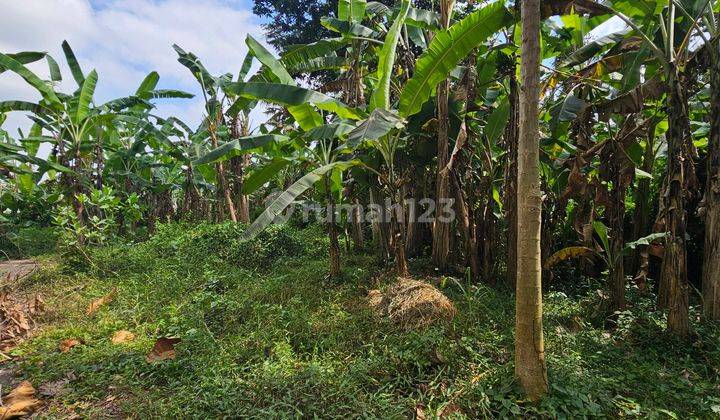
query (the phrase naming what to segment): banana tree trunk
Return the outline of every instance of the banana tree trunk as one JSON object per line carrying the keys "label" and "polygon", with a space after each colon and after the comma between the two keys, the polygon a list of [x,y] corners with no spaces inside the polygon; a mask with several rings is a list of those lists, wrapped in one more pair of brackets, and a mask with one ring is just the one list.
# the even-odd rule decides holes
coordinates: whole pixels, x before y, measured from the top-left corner
{"label": "banana tree trunk", "polygon": [[[638,185],[634,195],[635,208],[633,216],[633,240],[650,234],[650,194],[651,180],[646,178],[638,180]],[[630,273],[636,273],[635,281],[641,291],[645,291],[646,287],[647,267],[648,252],[646,247],[641,247],[634,254],[629,265]],[[652,121],[648,127],[646,141],[646,146],[643,159],[642,170],[648,173],[653,174],[655,159],[655,129],[658,121]]]}
{"label": "banana tree trunk", "polygon": [[[235,200],[235,207],[237,211],[237,217],[243,223],[250,224],[249,207],[249,197],[242,192],[245,171],[251,164],[251,154],[244,154],[231,159],[231,167],[233,178],[233,193]],[[232,119],[232,130],[233,138],[238,138],[244,136],[248,136],[250,133],[249,121],[247,117],[240,117],[245,114],[239,114]]]}
{"label": "banana tree trunk", "polygon": [[100,191],[103,187],[103,180],[104,158],[104,150],[102,144],[102,137],[100,137],[96,146],[96,151],[95,149],[96,157],[96,173],[97,171],[96,180],[96,188]]}
{"label": "banana tree trunk", "polygon": [[391,230],[393,238],[395,254],[395,265],[396,275],[399,277],[405,277],[409,276],[408,262],[405,250],[405,224],[396,213],[394,210],[391,217]]}
{"label": "banana tree trunk", "polygon": [[390,214],[390,223],[391,245],[394,251],[396,276],[400,277],[405,277],[409,276],[408,260],[405,249],[406,233],[405,214],[402,188],[395,186],[398,184],[391,178],[391,195],[395,205],[391,205]]}
{"label": "banana tree trunk", "polygon": [[705,217],[705,240],[702,285],[703,289],[703,315],[706,320],[720,320],[720,53],[716,39],[713,47],[711,71],[710,70],[711,84],[710,114],[711,124],[707,162],[707,181],[704,199]]}
{"label": "banana tree trunk", "polygon": [[330,242],[329,255],[330,271],[329,276],[333,278],[339,277],[341,273],[340,252],[340,248],[338,236],[338,227],[336,223],[335,205],[335,201],[331,191],[329,178],[326,175],[325,179],[325,183],[327,206],[327,218],[326,222],[328,226],[328,234]]}
{"label": "banana tree trunk", "polygon": [[530,400],[539,400],[547,393],[548,389],[542,322],[542,311],[541,224],[542,202],[540,186],[539,155],[539,95],[540,35],[540,0],[523,0],[521,5],[522,27],[522,51],[521,79],[522,87],[519,98],[518,184],[517,193],[518,216],[517,233],[518,237],[517,250],[518,263],[516,295],[515,373],[524,392]]}
{"label": "banana tree trunk", "polygon": [[378,190],[372,186],[370,188],[370,203],[373,209],[378,211],[372,216],[371,224],[374,248],[378,250],[379,255],[382,260],[388,260],[390,256],[388,232],[387,229],[387,225],[385,222],[385,214],[383,205],[383,201]]}
{"label": "banana tree trunk", "polygon": [[[218,198],[225,202],[224,203],[227,211],[233,223],[237,223],[237,217],[229,185],[226,176],[224,166],[222,162],[219,162],[215,165],[216,169],[216,174],[218,182],[218,190],[220,197]],[[216,136],[214,125],[210,124],[209,130],[213,149],[218,147],[217,134]],[[217,215],[220,222],[224,218],[224,211],[222,203],[217,203],[217,208],[218,212]]]}
{"label": "banana tree trunk", "polygon": [[408,206],[407,226],[405,250],[408,256],[414,256],[418,255],[420,240],[419,235],[420,233],[417,221],[417,215],[418,211],[417,207],[418,203],[417,196],[417,188],[412,186],[409,188],[410,196],[410,200]]}
{"label": "banana tree trunk", "polygon": [[224,166],[222,163],[218,163],[216,166],[219,188],[225,203],[226,209],[232,222],[237,223],[237,217],[234,204],[232,198],[228,184],[225,174]]}
{"label": "banana tree trunk", "polygon": [[[75,157],[73,160],[73,169],[75,174],[68,178],[69,184],[72,191],[72,196],[71,200],[80,226],[86,226],[85,215],[85,209],[84,205],[77,197],[84,192],[81,180],[79,178],[81,175],[82,161],[79,155],[79,147]],[[86,239],[83,234],[78,234],[78,244],[81,246],[85,244]]]}
{"label": "banana tree trunk", "polygon": [[451,175],[452,184],[455,195],[455,202],[459,223],[458,223],[462,234],[465,245],[465,258],[470,268],[471,275],[474,280],[480,279],[480,270],[478,258],[478,251],[477,232],[472,215],[472,211],[469,207],[460,184],[459,177],[454,169]]}
{"label": "banana tree trunk", "polygon": [[[609,222],[611,235],[609,239],[610,243],[610,248],[609,252],[613,259],[610,263],[609,272],[609,277],[611,300],[611,304],[610,313],[614,312],[624,310],[625,306],[625,279],[624,266],[622,252],[624,245],[624,238],[625,190],[621,178],[622,172],[618,165],[612,165],[611,167],[613,182],[613,189],[610,194],[610,204],[606,209]],[[617,143],[618,142],[612,141],[612,155],[611,159],[617,163],[618,159],[617,153],[623,153]]]}
{"label": "banana tree trunk", "polygon": [[682,338],[689,334],[689,287],[687,274],[686,237],[686,213],[685,206],[689,177],[693,176],[693,165],[688,148],[690,137],[690,129],[686,96],[682,73],[673,68],[668,81],[668,92],[667,113],[669,122],[668,135],[668,156],[666,186],[667,190],[664,197],[665,223],[669,235],[665,243],[665,253],[661,270],[661,288],[666,289],[660,293],[667,298],[668,316],[668,330]]}
{"label": "banana tree trunk", "polygon": [[233,193],[235,200],[235,206],[239,221],[246,224],[250,224],[249,207],[249,197],[242,192],[243,186],[243,179],[246,169],[250,164],[250,154],[243,154],[245,155],[235,157],[231,159],[231,168],[233,179]]}
{"label": "banana tree trunk", "polygon": [[364,249],[364,235],[363,231],[362,222],[361,207],[359,199],[356,197],[353,201],[353,207],[351,213],[352,234],[354,250],[358,253]]}
{"label": "banana tree trunk", "polygon": [[[449,112],[448,107],[450,83],[447,79],[438,84],[436,97],[437,105],[437,152],[436,185],[436,210],[433,228],[432,262],[441,271],[446,269],[449,263],[450,245],[451,221],[443,220],[439,217],[439,211],[450,197],[449,179],[444,169],[447,165],[449,160],[449,138],[448,134],[449,126]],[[454,0],[441,0],[440,5],[441,23],[444,28],[448,28]]]}

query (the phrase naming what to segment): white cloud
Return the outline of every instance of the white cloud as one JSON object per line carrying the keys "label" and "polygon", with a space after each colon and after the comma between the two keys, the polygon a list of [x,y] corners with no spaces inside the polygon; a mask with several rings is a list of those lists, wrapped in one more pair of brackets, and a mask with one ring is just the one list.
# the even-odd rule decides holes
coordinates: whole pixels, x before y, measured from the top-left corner
{"label": "white cloud", "polygon": [[[72,91],[77,88],[66,65],[60,45],[65,38],[73,48],[85,73],[95,68],[100,75],[95,99],[100,102],[133,93],[144,76],[154,69],[161,75],[159,87],[186,90],[199,96],[200,90],[190,72],[177,62],[177,56],[172,47],[173,42],[198,55],[210,72],[217,75],[228,72],[237,73],[247,50],[244,40],[248,33],[263,41],[262,28],[250,11],[220,0],[105,0],[92,4],[87,0],[0,0],[2,11],[0,15],[0,52],[47,51],[60,62],[64,79],[60,86],[63,91]],[[192,125],[199,123],[202,111],[201,98],[189,100],[159,100],[157,112],[162,115],[176,115]],[[38,100],[39,95],[16,75],[6,72],[0,75],[0,99]],[[19,114],[10,116],[4,128],[14,131],[14,126],[27,126],[24,118]],[[28,67],[47,78],[48,71],[45,62],[37,62]]]}

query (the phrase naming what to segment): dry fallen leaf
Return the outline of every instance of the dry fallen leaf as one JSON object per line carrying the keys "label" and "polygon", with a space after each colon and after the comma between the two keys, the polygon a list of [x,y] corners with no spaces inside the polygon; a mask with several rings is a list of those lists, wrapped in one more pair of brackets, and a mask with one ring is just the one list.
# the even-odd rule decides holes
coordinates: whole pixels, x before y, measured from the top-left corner
{"label": "dry fallen leaf", "polygon": [[28,312],[32,315],[36,313],[42,312],[44,311],[46,307],[45,303],[40,294],[36,294],[32,302],[28,302]]}
{"label": "dry fallen leaf", "polygon": [[117,293],[117,288],[113,288],[108,294],[100,298],[93,300],[88,306],[86,311],[86,315],[91,315],[98,311],[100,307],[109,303],[113,300]]}
{"label": "dry fallen leaf", "polygon": [[439,418],[443,419],[451,416],[455,414],[462,416],[463,413],[459,406],[455,404],[451,403],[450,403],[441,410],[439,414]]}
{"label": "dry fallen leaf", "polygon": [[0,409],[0,419],[6,419],[15,418],[31,414],[39,407],[40,401],[34,397],[35,395],[35,390],[29,381],[22,381],[16,388],[3,398],[4,405]]}
{"label": "dry fallen leaf", "polygon": [[61,341],[59,345],[59,349],[62,353],[66,353],[67,352],[72,348],[82,343],[79,340],[75,339],[66,339]]}
{"label": "dry fallen leaf", "polygon": [[417,404],[415,408],[415,419],[418,420],[426,420],[425,407],[423,404]]}
{"label": "dry fallen leaf", "polygon": [[176,354],[173,346],[181,341],[179,338],[168,338],[164,337],[158,339],[154,345],[152,351],[146,355],[146,359],[148,363],[151,363],[164,360],[173,359],[175,358]]}
{"label": "dry fallen leaf", "polygon": [[135,336],[132,332],[125,330],[120,330],[115,332],[111,340],[113,344],[120,344],[129,342],[133,340],[134,340]]}

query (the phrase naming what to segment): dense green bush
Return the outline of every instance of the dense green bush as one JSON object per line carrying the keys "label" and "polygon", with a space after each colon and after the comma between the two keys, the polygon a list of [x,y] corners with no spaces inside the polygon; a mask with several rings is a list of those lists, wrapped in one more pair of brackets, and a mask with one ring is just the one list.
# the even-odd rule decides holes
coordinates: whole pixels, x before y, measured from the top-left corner
{"label": "dense green bush", "polygon": [[216,261],[251,269],[268,269],[276,260],[288,257],[313,256],[323,255],[324,236],[318,225],[313,225],[303,229],[297,229],[287,224],[273,225],[251,240],[247,240],[242,236],[247,226],[229,222],[221,224],[201,224],[197,225],[177,224],[160,225],[157,234],[144,245],[150,249],[167,256],[174,256],[194,261]]}
{"label": "dense green bush", "polygon": [[200,224],[178,223],[159,224],[155,235],[145,242],[116,242],[110,246],[98,248],[88,248],[63,254],[64,263],[72,270],[80,272],[87,272],[95,269],[107,272],[119,272],[123,270],[133,270],[146,264],[151,260],[161,258],[196,269],[208,266],[226,265],[256,271],[267,271],[277,262],[288,258],[305,257],[322,257],[327,251],[327,238],[319,225],[310,225],[303,229],[296,228],[288,224],[272,225],[251,240],[246,240],[243,236],[246,226],[229,222],[221,224],[204,223]]}

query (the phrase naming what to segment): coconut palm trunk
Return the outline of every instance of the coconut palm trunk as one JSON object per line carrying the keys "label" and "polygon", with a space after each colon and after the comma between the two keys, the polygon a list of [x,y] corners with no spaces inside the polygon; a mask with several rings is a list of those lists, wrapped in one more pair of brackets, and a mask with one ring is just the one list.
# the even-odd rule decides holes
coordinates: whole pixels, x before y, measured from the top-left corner
{"label": "coconut palm trunk", "polygon": [[517,272],[516,302],[515,373],[527,397],[532,400],[540,400],[548,391],[542,323],[541,221],[542,203],[540,184],[539,157],[539,78],[540,52],[540,0],[523,0],[521,7],[522,24],[521,69],[521,86],[519,100],[518,186],[517,191],[518,216],[517,231],[518,235],[517,254],[518,259]]}

